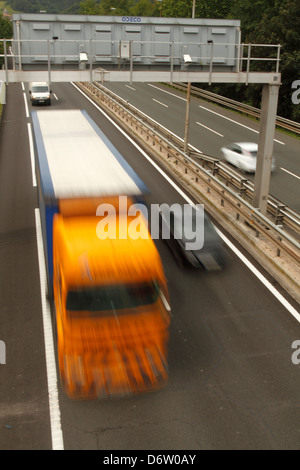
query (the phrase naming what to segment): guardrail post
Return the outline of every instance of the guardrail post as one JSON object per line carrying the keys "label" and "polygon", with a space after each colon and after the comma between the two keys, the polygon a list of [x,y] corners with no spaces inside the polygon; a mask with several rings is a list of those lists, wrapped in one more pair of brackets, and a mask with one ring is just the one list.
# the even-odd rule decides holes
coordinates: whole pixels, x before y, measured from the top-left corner
{"label": "guardrail post", "polygon": [[282,225],[284,217],[284,213],[283,215],[282,210],[284,210],[286,206],[285,204],[278,204],[276,211],[275,220],[275,225]]}
{"label": "guardrail post", "polygon": [[248,188],[244,187],[244,184],[248,182],[248,180],[246,179],[241,179],[240,182],[240,195],[246,194],[245,193],[247,189]]}
{"label": "guardrail post", "polygon": [[263,87],[260,125],[258,147],[256,170],[254,185],[253,206],[260,209],[261,213],[265,215],[267,212],[267,207],[271,173],[271,169],[273,153],[273,148],[275,131],[277,106],[278,101],[279,85],[264,85]]}

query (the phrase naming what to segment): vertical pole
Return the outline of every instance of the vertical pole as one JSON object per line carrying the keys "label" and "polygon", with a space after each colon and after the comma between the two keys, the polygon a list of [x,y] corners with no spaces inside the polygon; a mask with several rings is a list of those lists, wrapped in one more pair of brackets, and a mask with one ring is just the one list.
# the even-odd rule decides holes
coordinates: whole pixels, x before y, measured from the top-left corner
{"label": "vertical pole", "polygon": [[196,0],[193,0],[193,4],[192,15],[193,20],[195,17],[195,8]]}
{"label": "vertical pole", "polygon": [[190,104],[191,86],[191,82],[188,82],[187,95],[186,113],[185,126],[184,148],[184,153],[186,153],[188,148],[189,130],[189,124],[190,108]]}
{"label": "vertical pole", "polygon": [[250,68],[251,49],[251,44],[248,44],[248,53],[247,62],[246,79],[246,85],[248,85],[249,72]]}
{"label": "vertical pole", "polygon": [[280,43],[277,47],[277,54],[276,69],[276,73],[280,72],[279,71],[280,59],[280,50],[281,46]]}
{"label": "vertical pole", "polygon": [[6,80],[6,84],[8,85],[8,69],[7,52],[7,46],[6,39],[4,39],[4,64]]}
{"label": "vertical pole", "polygon": [[209,68],[209,85],[211,85],[212,70],[213,64],[213,51],[214,45],[213,41],[207,41],[210,43],[211,47],[210,63]]}
{"label": "vertical pole", "polygon": [[129,45],[130,61],[130,84],[132,84],[133,65],[133,44],[132,40],[130,40]]}
{"label": "vertical pole", "polygon": [[170,84],[174,83],[173,82],[173,77],[174,61],[174,42],[171,42],[171,56],[170,73]]}
{"label": "vertical pole", "polygon": [[240,72],[241,56],[241,29],[239,28],[237,28],[238,34],[237,55],[236,72]]}
{"label": "vertical pole", "polygon": [[51,75],[50,66],[51,68],[50,63],[50,41],[48,38],[47,42],[48,56],[48,82],[50,88],[51,85]]}
{"label": "vertical pole", "polygon": [[92,39],[90,39],[89,42],[89,56],[90,72],[90,83],[94,82],[93,81],[93,54],[92,43]]}
{"label": "vertical pole", "polygon": [[17,31],[17,36],[18,54],[19,66],[19,70],[22,70],[21,59],[21,49],[20,32],[20,21],[16,21]]}
{"label": "vertical pole", "polygon": [[267,207],[270,183],[274,140],[279,88],[279,84],[274,85],[263,85],[262,96],[261,113],[259,135],[257,161],[255,178],[254,183],[254,187],[253,206],[260,209],[261,213],[265,215],[267,211]]}

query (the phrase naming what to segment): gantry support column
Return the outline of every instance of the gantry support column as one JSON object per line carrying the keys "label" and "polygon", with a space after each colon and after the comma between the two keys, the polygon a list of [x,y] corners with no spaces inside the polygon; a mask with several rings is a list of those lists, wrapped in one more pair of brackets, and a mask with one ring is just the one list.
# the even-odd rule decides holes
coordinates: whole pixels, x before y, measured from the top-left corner
{"label": "gantry support column", "polygon": [[272,161],[274,140],[276,121],[278,98],[279,88],[279,84],[274,85],[263,85],[260,124],[256,172],[254,184],[254,191],[253,206],[259,209],[264,214],[266,214],[270,183]]}

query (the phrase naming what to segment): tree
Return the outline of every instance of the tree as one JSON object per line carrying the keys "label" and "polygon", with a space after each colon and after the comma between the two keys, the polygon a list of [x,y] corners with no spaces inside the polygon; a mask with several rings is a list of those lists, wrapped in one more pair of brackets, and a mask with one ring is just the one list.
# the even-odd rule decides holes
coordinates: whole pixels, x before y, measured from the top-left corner
{"label": "tree", "polygon": [[143,16],[148,17],[155,16],[159,16],[159,12],[157,7],[156,9],[156,4],[149,0],[139,0],[134,6],[130,8],[130,15],[135,16]]}
{"label": "tree", "polygon": [[[6,18],[0,17],[0,39],[9,39],[13,37],[13,29],[12,24],[10,20]],[[0,55],[4,54],[4,42],[0,42]],[[1,67],[4,63],[4,58],[0,56],[0,65]]]}
{"label": "tree", "polygon": [[0,17],[0,38],[3,39],[8,39],[12,38],[13,34],[13,29],[12,24],[10,20],[6,18]]}
{"label": "tree", "polygon": [[[293,104],[291,99],[292,91],[292,82],[299,78],[300,62],[300,0],[237,0],[231,11],[230,15],[238,16],[241,20],[242,32],[242,40],[249,43],[264,44],[281,44],[281,52],[280,71],[282,75],[282,83],[279,94],[278,110],[278,114],[284,117],[295,120],[299,120],[300,116],[300,107]],[[247,100],[258,106],[257,102],[259,95],[255,87],[249,87],[245,92],[245,96]],[[275,57],[276,51],[270,48],[269,57]],[[267,63],[257,63],[257,67],[264,69]],[[264,55],[268,54],[264,49]]]}
{"label": "tree", "polygon": [[[234,2],[234,0],[196,0],[195,5],[195,18],[225,18],[227,17]],[[167,17],[181,17],[192,18],[193,0],[162,0],[162,16]]]}
{"label": "tree", "polygon": [[96,1],[98,0],[83,0],[85,1],[81,1],[79,5],[79,14],[82,15],[100,15],[101,13],[101,8],[99,2]]}

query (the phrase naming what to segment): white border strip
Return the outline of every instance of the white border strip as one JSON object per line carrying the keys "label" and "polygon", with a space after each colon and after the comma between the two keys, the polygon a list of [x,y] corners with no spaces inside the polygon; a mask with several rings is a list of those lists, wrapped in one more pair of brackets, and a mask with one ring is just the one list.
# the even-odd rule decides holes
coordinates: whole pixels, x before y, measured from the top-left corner
{"label": "white border strip", "polygon": [[[217,230],[224,242],[254,274],[276,298],[293,316],[300,324],[300,314],[258,270],[233,244],[218,228]],[[104,112],[94,101],[84,94],[85,93],[73,83],[71,84],[84,96],[119,130],[139,151],[160,173],[177,191],[187,202],[194,206],[194,203],[171,179],[147,154],[131,137],[127,135],[123,129],[111,119],[109,115]]]}
{"label": "white border strip", "polygon": [[37,185],[35,168],[35,164],[34,149],[33,143],[32,130],[31,123],[27,123],[28,135],[29,140],[30,156],[31,161],[32,177],[32,181],[33,187],[36,187]]}
{"label": "white border strip", "polygon": [[61,426],[60,410],[59,403],[57,381],[57,375],[55,355],[50,307],[46,297],[47,287],[47,281],[42,234],[40,215],[40,211],[36,207],[35,211],[36,231],[38,258],[40,276],[41,296],[42,309],[44,332],[45,349],[46,357],[46,364],[48,387],[50,418],[52,441],[52,450],[64,450],[63,436]]}

